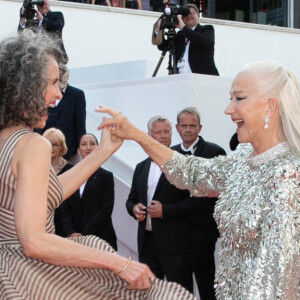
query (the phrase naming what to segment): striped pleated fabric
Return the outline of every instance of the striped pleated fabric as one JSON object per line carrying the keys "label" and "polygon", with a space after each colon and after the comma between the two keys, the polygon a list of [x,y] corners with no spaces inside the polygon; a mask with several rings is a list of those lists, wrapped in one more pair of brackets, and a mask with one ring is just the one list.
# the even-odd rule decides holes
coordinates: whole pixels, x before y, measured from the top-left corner
{"label": "striped pleated fabric", "polygon": [[[197,299],[177,283],[162,281],[156,278],[148,290],[140,291],[126,289],[126,282],[115,276],[110,271],[99,269],[91,269],[59,266],[48,264],[38,260],[29,258],[25,256],[18,239],[14,223],[14,194],[17,183],[11,171],[11,159],[17,142],[30,131],[22,129],[13,133],[6,141],[0,152],[0,299],[7,300],[86,300],[101,299],[106,300],[129,299],[186,300]],[[47,232],[54,233],[53,216],[54,210],[60,203],[62,195],[62,189],[53,170],[52,169],[49,180],[48,197]],[[89,236],[70,238],[75,242],[104,251],[114,251],[109,244],[95,236]]]}

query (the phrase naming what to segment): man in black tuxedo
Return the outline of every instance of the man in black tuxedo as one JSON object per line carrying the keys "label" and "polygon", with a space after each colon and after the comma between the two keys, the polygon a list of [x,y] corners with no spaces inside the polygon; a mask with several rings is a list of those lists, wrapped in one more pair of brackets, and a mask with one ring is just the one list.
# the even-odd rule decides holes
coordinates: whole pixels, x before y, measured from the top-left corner
{"label": "man in black tuxedo", "polygon": [[[217,226],[213,217],[214,208],[217,198],[201,198],[191,197],[189,201],[190,205],[181,205],[181,212],[189,216],[192,238],[192,246],[191,257],[193,270],[197,283],[200,296],[201,299],[210,300],[216,299],[214,289],[215,263],[214,258],[215,244],[219,236]],[[193,155],[205,158],[212,158],[221,155],[226,155],[226,152],[218,145],[205,141],[199,134],[202,128],[200,121],[200,116],[195,107],[188,107],[179,112],[177,116],[177,123],[176,128],[182,139],[182,143],[172,147],[172,149],[186,155]]]}
{"label": "man in black tuxedo", "polygon": [[44,31],[50,35],[57,39],[62,51],[64,54],[66,62],[68,61],[68,57],[66,53],[62,39],[62,32],[64,25],[64,17],[62,13],[58,11],[52,12],[50,9],[50,5],[49,0],[44,0],[44,5],[37,5],[37,9],[35,12],[34,20],[30,19],[26,19],[26,15],[24,15],[24,7],[21,8],[20,13],[20,20],[19,24],[18,31],[22,31],[24,29],[28,27],[36,32]]}
{"label": "man in black tuxedo", "polygon": [[[174,281],[180,284],[192,292],[192,273],[189,259],[190,243],[189,225],[187,216],[180,215],[177,211],[177,205],[190,197],[188,191],[178,189],[169,183],[160,169],[149,157],[136,166],[133,177],[131,189],[126,205],[129,214],[139,221],[138,230],[138,243],[139,261],[148,265],[153,273],[159,278],[163,279],[165,275],[168,281]],[[171,124],[167,118],[161,116],[157,116],[150,119],[148,123],[148,132],[150,136],[167,147],[170,147],[171,137]]]}
{"label": "man in black tuxedo", "polygon": [[63,95],[62,100],[57,100],[53,108],[48,108],[48,113],[49,117],[46,122],[46,126],[42,130],[42,132],[38,131],[38,132],[42,133],[49,128],[54,127],[60,129],[64,133],[68,150],[64,157],[74,163],[77,162],[76,155],[77,157],[77,147],[79,143],[80,137],[86,133],[86,104],[85,95],[83,91],[68,84],[69,75],[68,71],[65,66],[60,66],[60,72],[59,87]]}
{"label": "man in black tuxedo", "polygon": [[214,29],[212,25],[199,25],[199,19],[200,15],[197,6],[193,4],[188,4],[184,6],[190,10],[190,14],[188,16],[178,17],[178,24],[176,27],[180,29],[175,38],[175,50],[176,62],[178,70],[178,73],[195,73],[211,75],[219,75],[218,71],[215,65],[214,58],[214,43],[215,45]]}

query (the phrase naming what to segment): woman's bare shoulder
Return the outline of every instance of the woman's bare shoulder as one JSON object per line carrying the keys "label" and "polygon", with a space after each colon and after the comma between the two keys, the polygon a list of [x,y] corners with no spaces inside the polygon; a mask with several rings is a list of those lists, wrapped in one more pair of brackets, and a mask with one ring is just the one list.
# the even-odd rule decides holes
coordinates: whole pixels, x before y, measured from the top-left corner
{"label": "woman's bare shoulder", "polygon": [[22,137],[18,143],[15,149],[15,152],[13,156],[13,159],[18,161],[21,160],[30,158],[31,160],[41,159],[49,156],[51,152],[51,145],[49,141],[39,134],[34,132],[30,132]]}

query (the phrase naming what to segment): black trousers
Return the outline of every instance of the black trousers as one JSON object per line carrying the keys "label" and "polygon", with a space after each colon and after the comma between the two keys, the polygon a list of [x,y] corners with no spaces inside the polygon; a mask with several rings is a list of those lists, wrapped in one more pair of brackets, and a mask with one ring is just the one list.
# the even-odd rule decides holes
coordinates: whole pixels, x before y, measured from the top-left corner
{"label": "black trousers", "polygon": [[191,252],[192,267],[196,280],[201,300],[216,300],[215,292],[214,288],[215,266],[214,252],[215,250],[215,244],[217,240],[208,240],[206,241],[197,242],[193,241],[192,244],[192,254]]}
{"label": "black trousers", "polygon": [[172,282],[176,282],[180,284],[192,293],[193,291],[193,283],[191,265],[189,257],[191,253],[167,253],[159,250],[155,245],[152,234],[151,232],[146,231],[145,233],[142,250],[139,256],[139,261],[148,265],[151,270],[157,278],[163,279],[166,275],[167,280]]}

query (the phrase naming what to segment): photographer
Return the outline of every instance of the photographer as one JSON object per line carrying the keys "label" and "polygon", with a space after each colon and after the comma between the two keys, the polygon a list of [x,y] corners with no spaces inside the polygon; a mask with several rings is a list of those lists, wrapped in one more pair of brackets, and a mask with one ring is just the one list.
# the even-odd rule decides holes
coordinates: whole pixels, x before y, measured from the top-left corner
{"label": "photographer", "polygon": [[[182,7],[189,9],[189,14],[186,14],[181,17],[176,15],[178,22],[174,23],[174,27],[180,29],[176,34],[174,43],[175,53],[175,62],[178,73],[195,73],[211,75],[219,75],[218,71],[215,65],[214,58],[214,45],[215,41],[214,36],[214,29],[212,25],[202,25],[198,24],[200,15],[199,10],[194,4],[188,4]],[[165,22],[162,20],[166,17],[163,15],[154,25],[152,37],[152,44],[157,45],[160,50],[164,49],[168,43],[163,34],[164,26],[160,24]],[[173,17],[171,12],[171,15],[165,18]],[[173,9],[171,5],[171,11]]]}
{"label": "photographer", "polygon": [[[20,20],[18,28],[19,32],[24,30],[26,28],[30,29],[37,33],[44,31],[54,38],[57,39],[62,51],[64,55],[65,60],[68,61],[68,58],[63,44],[62,37],[62,32],[64,25],[64,17],[62,13],[58,11],[52,12],[50,9],[50,5],[49,0],[40,1],[24,0],[22,8],[20,10]],[[37,9],[34,8],[35,4]]]}

